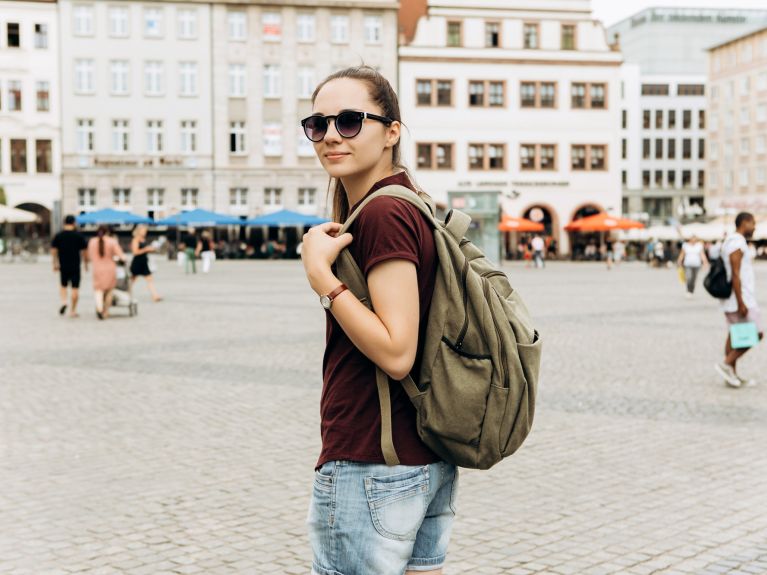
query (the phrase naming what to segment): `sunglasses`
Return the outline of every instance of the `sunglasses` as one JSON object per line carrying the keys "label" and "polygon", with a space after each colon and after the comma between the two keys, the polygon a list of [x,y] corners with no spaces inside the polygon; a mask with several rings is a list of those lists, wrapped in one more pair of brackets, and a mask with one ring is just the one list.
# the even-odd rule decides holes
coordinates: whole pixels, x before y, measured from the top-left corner
{"label": "sunglasses", "polygon": [[314,142],[319,142],[323,140],[327,132],[330,119],[334,121],[336,130],[341,137],[346,138],[352,138],[358,135],[361,131],[364,120],[367,118],[375,120],[389,126],[394,120],[390,118],[365,112],[346,110],[336,115],[332,115],[324,116],[319,114],[310,116],[300,121],[304,132],[308,139]]}

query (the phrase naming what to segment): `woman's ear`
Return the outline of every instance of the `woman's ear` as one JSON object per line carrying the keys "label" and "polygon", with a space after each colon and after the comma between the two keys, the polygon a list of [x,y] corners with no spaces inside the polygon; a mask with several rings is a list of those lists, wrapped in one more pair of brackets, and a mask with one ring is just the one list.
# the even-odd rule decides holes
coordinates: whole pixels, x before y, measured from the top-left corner
{"label": "woman's ear", "polygon": [[397,121],[393,121],[387,129],[387,137],[386,148],[390,148],[395,146],[399,142],[400,138],[400,132],[401,124]]}

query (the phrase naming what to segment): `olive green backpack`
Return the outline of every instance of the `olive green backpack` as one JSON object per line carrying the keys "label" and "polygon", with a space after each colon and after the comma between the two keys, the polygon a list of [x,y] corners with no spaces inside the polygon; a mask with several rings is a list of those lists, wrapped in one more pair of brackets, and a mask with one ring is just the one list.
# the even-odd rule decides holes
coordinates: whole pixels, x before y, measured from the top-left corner
{"label": "olive green backpack", "polygon": [[[533,327],[526,307],[504,273],[495,268],[479,249],[464,237],[470,222],[469,216],[454,209],[443,222],[435,218],[433,205],[403,186],[394,185],[385,187],[368,196],[348,218],[339,233],[345,233],[363,208],[378,196],[389,196],[405,200],[418,207],[432,226],[438,262],[437,276],[429,313],[418,385],[409,375],[401,382],[417,411],[417,430],[422,441],[445,461],[467,468],[487,469],[518,450],[532,426],[541,352],[541,341]],[[376,375],[382,422],[381,445],[387,466],[400,464],[392,440],[391,407],[388,375],[376,366]],[[348,249],[344,249],[336,261],[337,274],[355,296],[372,310],[372,306],[365,278]]]}

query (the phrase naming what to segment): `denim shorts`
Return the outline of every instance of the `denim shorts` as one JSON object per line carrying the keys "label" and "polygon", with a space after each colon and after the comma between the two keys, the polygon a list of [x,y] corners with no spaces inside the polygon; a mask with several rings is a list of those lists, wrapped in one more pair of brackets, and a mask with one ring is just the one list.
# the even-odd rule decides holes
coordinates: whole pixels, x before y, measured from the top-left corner
{"label": "denim shorts", "polygon": [[454,516],[458,482],[458,472],[456,466],[441,462],[420,466],[392,466],[344,461],[330,461],[316,471],[307,523],[313,554],[312,575],[402,575],[406,570],[425,571],[442,568],[445,560]]}

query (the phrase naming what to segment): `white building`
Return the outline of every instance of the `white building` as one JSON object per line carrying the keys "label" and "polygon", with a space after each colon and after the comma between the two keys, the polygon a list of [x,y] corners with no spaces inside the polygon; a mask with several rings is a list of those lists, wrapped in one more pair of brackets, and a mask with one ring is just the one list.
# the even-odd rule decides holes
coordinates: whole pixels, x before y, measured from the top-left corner
{"label": "white building", "polygon": [[458,2],[454,0],[428,0],[427,14],[419,20],[413,41],[400,48],[400,105],[413,141],[405,140],[403,151],[417,175],[418,183],[439,202],[446,202],[449,191],[500,190],[504,196],[503,209],[508,215],[541,218],[562,253],[570,252],[570,237],[563,229],[571,220],[598,211],[621,213],[620,158],[620,54],[609,49],[601,24],[592,18],[589,0],[563,0],[542,3],[534,0]]}
{"label": "white building", "polygon": [[62,128],[64,213],[74,213],[109,207],[162,217],[181,210],[197,207],[214,208],[212,159],[213,155],[212,131],[213,97],[211,59],[210,6],[203,2],[109,2],[60,0],[59,4],[62,40],[60,60],[62,84],[63,114]]}
{"label": "white building", "polygon": [[41,218],[40,233],[47,236],[51,218],[61,194],[60,184],[59,95],[57,56],[58,32],[56,6],[55,2],[12,2],[4,2],[0,14],[0,184],[5,192],[7,204],[36,212]]}
{"label": "white building", "polygon": [[318,82],[335,71],[364,63],[376,68],[387,77],[396,89],[397,63],[397,1],[355,0],[341,3],[320,1],[312,3],[236,2],[213,5],[214,121],[216,207],[241,215],[256,215],[285,208],[310,214],[325,213],[328,178],[317,159],[312,144],[301,131],[300,120],[312,114],[311,96]]}
{"label": "white building", "polygon": [[738,35],[762,23],[767,23],[767,10],[698,9],[684,8],[648,8],[608,28],[608,42],[619,46],[626,63],[622,70],[624,94],[621,125],[621,174],[623,189],[623,212],[628,216],[659,224],[671,219],[690,219],[705,213],[704,200],[706,185],[707,142],[706,49],[713,44]]}

